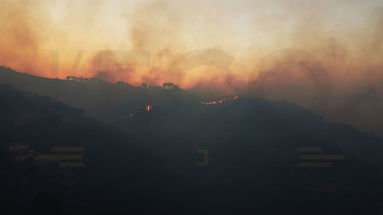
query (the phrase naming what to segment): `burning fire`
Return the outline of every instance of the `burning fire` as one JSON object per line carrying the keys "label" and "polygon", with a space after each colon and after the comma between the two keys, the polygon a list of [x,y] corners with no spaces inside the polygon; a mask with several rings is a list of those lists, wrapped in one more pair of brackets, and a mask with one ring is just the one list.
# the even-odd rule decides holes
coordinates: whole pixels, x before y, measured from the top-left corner
{"label": "burning fire", "polygon": [[239,99],[239,96],[235,96],[231,98],[223,98],[210,101],[202,102],[201,103],[201,104],[206,105],[213,105],[220,104],[224,103],[228,101],[235,100]]}
{"label": "burning fire", "polygon": [[[220,104],[224,103],[228,101],[231,101],[239,99],[239,96],[233,96],[235,97],[227,98],[223,98],[210,101],[202,102],[200,102],[201,104],[206,105],[213,105]],[[128,116],[128,118],[133,118],[137,115],[136,114],[142,113],[144,111],[137,111],[133,113],[130,113]],[[148,112],[152,111],[153,107],[153,105],[146,105],[144,108],[145,111]]]}
{"label": "burning fire", "polygon": [[145,111],[136,111],[132,113],[131,112],[128,116],[128,118],[134,118],[136,115],[141,114],[146,111],[146,112],[150,112],[153,108],[153,106],[151,105],[146,105],[144,108]]}
{"label": "burning fire", "polygon": [[145,108],[145,110],[149,112],[153,109],[152,105],[146,105]]}

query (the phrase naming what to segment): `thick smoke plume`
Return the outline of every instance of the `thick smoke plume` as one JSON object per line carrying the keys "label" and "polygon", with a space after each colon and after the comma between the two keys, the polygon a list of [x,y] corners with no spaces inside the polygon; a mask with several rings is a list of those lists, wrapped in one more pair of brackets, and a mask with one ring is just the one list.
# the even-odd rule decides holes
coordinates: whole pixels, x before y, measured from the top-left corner
{"label": "thick smoke plume", "polygon": [[244,0],[240,1],[219,0],[193,1],[158,0],[125,2],[121,1],[43,1],[19,1],[3,0],[1,9],[0,32],[0,64],[12,67],[20,71],[53,78],[64,78],[70,75],[101,78],[112,82],[125,81],[135,85],[143,84],[160,85],[165,82],[171,82],[200,93],[229,94],[246,94],[264,96],[271,99],[287,99],[307,107],[333,120],[352,123],[365,129],[383,134],[382,121],[378,114],[382,108],[383,36],[383,12],[380,1],[372,1],[362,7],[356,2],[347,3],[303,1],[298,0],[265,2]]}

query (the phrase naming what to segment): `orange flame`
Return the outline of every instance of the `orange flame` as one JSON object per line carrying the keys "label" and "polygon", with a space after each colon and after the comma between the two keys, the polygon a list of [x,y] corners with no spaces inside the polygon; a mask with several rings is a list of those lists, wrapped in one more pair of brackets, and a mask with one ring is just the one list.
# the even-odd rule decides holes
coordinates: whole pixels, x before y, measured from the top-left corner
{"label": "orange flame", "polygon": [[153,109],[152,105],[146,105],[145,108],[145,110],[149,112]]}

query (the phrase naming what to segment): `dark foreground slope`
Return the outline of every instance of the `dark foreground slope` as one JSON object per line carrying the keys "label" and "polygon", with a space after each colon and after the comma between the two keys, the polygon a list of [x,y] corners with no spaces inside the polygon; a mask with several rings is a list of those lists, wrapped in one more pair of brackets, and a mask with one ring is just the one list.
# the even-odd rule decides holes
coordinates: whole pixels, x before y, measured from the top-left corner
{"label": "dark foreground slope", "polygon": [[[374,135],[363,133],[350,126],[330,123],[306,110],[289,103],[277,103],[255,98],[243,98],[216,105],[201,105],[195,97],[176,90],[127,88],[105,83],[106,94],[89,94],[89,101],[99,101],[100,107],[107,107],[99,114],[81,105],[87,103],[77,99],[85,92],[91,92],[97,88],[94,84],[59,80],[63,83],[62,92],[69,92],[78,86],[82,88],[75,97],[85,112],[104,120],[104,116],[113,117],[106,124],[84,117],[78,110],[55,102],[47,98],[23,93],[5,87],[1,88],[3,107],[0,113],[5,120],[2,125],[12,135],[1,137],[5,142],[24,141],[43,154],[53,145],[76,145],[85,146],[86,167],[82,169],[57,168],[61,171],[69,171],[77,177],[77,185],[71,185],[57,202],[61,202],[63,214],[132,214],[150,214],[154,213],[179,214],[382,214],[383,188],[382,162],[383,141]],[[30,78],[20,80],[28,84],[30,92],[39,93],[30,88],[36,87],[38,91],[50,91],[46,84],[53,80],[27,76]],[[131,110],[123,113],[114,110],[122,110],[134,103],[129,93],[141,103],[138,108],[150,101],[154,108],[150,111],[132,112],[134,117],[126,117]],[[13,200],[20,198],[25,189],[22,182],[15,183],[10,177],[7,183],[20,190]],[[313,163],[324,162],[332,167],[300,167]],[[37,115],[42,117],[27,118],[27,124],[20,127],[24,115]],[[4,164],[11,177],[15,168]],[[14,81],[18,82],[20,74],[12,74]],[[113,92],[120,95],[104,101]],[[54,185],[50,195],[59,193]],[[64,97],[50,95],[62,102]],[[320,155],[334,155],[336,160]],[[43,181],[45,176],[31,181]],[[115,109],[108,107],[111,101]],[[37,78],[41,83],[37,85]]]}
{"label": "dark foreground slope", "polygon": [[[79,110],[54,101],[49,98],[21,92],[0,84],[0,126],[1,130],[0,141],[0,162],[1,176],[0,180],[1,196],[0,214],[97,214],[110,213],[117,208],[123,205],[129,205],[129,211],[137,214],[157,211],[164,206],[162,199],[169,199],[167,192],[172,185],[168,183],[168,179],[171,174],[167,173],[160,160],[154,156],[151,151],[140,146],[138,141],[115,128],[87,117]],[[76,158],[67,160],[53,160],[42,157],[44,155],[59,156],[68,154],[81,155],[80,161]],[[65,146],[85,148],[83,152],[54,152],[51,148]],[[61,161],[70,162],[83,162],[85,167],[61,167]]]}
{"label": "dark foreground slope", "polygon": [[[380,210],[383,194],[381,178],[383,143],[379,137],[357,131],[352,126],[331,124],[310,112],[289,103],[274,103],[252,98],[243,98],[238,100],[210,106],[185,104],[176,106],[171,111],[158,105],[147,115],[134,118],[122,127],[142,138],[143,142],[149,145],[163,157],[167,158],[167,166],[172,166],[174,170],[192,179],[192,184],[183,192],[199,197],[186,202],[192,210],[191,214],[199,214],[202,207],[206,213],[255,214],[375,214]],[[195,153],[194,162],[200,163],[204,160],[202,149],[209,154],[208,163],[188,169],[179,162],[186,159],[191,150]],[[312,162],[330,162],[332,167],[301,167],[301,165],[308,165]],[[319,156],[329,154],[339,158],[337,160],[327,159]],[[300,152],[313,146],[319,151],[309,152]]]}

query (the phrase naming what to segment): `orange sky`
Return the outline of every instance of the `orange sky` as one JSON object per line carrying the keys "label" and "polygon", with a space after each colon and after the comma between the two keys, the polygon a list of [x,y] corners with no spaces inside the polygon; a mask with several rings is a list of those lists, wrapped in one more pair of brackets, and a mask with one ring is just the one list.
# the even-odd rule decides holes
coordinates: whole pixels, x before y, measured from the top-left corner
{"label": "orange sky", "polygon": [[273,0],[269,1],[253,0],[131,0],[2,0],[0,11],[0,65],[9,66],[19,71],[42,76],[64,78],[68,75],[103,78],[112,82],[121,80],[136,85],[144,83],[160,85],[165,82],[173,82],[183,88],[203,90],[215,90],[226,93],[236,93],[248,90],[270,98],[291,100],[336,119],[359,123],[376,131],[380,124],[371,125],[370,120],[380,113],[383,103],[379,99],[383,93],[382,85],[383,81],[383,44],[383,2],[379,0],[360,1],[356,0],[323,1],[305,0]]}
{"label": "orange sky", "polygon": [[[220,87],[237,87],[248,81],[258,61],[264,57],[282,49],[297,49],[315,57],[329,67],[341,67],[338,62],[350,64],[357,58],[367,64],[374,64],[376,55],[366,58],[364,51],[377,48],[373,42],[380,42],[381,33],[377,28],[381,19],[379,8],[382,4],[377,1],[359,2],[361,1],[300,1],[296,0],[282,1],[230,1],[206,0],[202,1],[150,0],[143,1],[101,0],[81,0],[77,1],[53,0],[3,0],[1,11],[2,16],[0,45],[2,46],[0,63],[22,71],[44,76],[64,78],[68,75],[94,76],[105,78],[111,81],[123,80],[137,85],[145,82],[151,84],[160,84],[167,81],[172,81],[186,88],[214,81]],[[339,73],[345,68],[338,68]]]}

